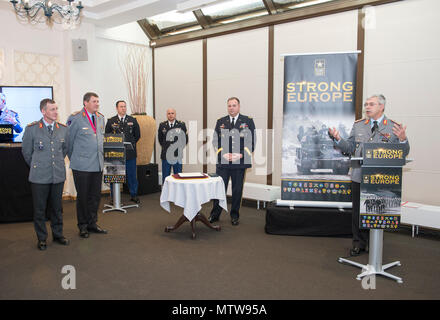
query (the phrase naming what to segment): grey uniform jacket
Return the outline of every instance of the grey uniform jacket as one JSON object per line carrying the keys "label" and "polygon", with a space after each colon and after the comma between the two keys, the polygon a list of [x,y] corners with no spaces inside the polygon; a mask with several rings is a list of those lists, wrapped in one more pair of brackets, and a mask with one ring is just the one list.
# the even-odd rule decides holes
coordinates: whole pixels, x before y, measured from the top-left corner
{"label": "grey uniform jacket", "polygon": [[[399,143],[398,137],[393,133],[392,128],[396,122],[392,121],[385,116],[378,125],[378,129],[373,134],[371,131],[371,126],[370,119],[362,119],[355,122],[352,128],[350,135],[347,139],[342,139],[338,142],[335,141],[335,146],[340,149],[345,153],[353,155],[356,157],[362,157],[363,155],[362,151],[364,142],[385,143]],[[361,169],[359,161],[352,161],[352,181],[360,183],[361,181]],[[406,157],[410,149],[408,138],[404,147],[404,153]]]}
{"label": "grey uniform jacket", "polygon": [[64,159],[67,153],[67,128],[65,125],[55,122],[52,135],[51,136],[42,119],[28,125],[25,130],[22,143],[22,153],[26,163],[30,166],[29,181],[33,183],[44,184],[54,184],[64,182],[66,178],[66,172]]}
{"label": "grey uniform jacket", "polygon": [[92,172],[98,172],[103,170],[104,157],[103,150],[103,141],[105,129],[105,119],[103,115],[98,112],[95,113],[96,129],[96,135],[94,131],[84,108],[82,110],[73,114],[69,117],[67,122],[69,134],[68,135],[68,152],[67,154],[70,160],[70,168],[74,170]]}

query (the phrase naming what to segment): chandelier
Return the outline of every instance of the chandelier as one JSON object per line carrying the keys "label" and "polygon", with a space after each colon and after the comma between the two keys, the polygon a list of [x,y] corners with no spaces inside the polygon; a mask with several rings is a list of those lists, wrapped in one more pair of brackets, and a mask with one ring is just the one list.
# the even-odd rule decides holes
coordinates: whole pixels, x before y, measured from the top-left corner
{"label": "chandelier", "polygon": [[66,0],[64,5],[60,3],[61,4],[47,0],[10,0],[14,7],[16,14],[20,19],[33,23],[40,23],[45,22],[51,25],[54,23],[62,24],[66,26],[74,27],[80,23],[80,13],[83,8],[81,0],[77,5],[73,4],[75,0]]}

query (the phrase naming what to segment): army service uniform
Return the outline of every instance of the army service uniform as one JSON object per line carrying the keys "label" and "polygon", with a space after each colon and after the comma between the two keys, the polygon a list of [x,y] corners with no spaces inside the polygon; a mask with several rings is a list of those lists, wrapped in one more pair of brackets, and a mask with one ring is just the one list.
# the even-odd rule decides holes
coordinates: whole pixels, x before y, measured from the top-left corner
{"label": "army service uniform", "polygon": [[[78,226],[81,231],[96,228],[96,223],[98,218],[97,211],[100,203],[103,165],[104,164],[103,143],[105,123],[105,118],[101,113],[97,112],[90,117],[84,107],[82,110],[69,116],[67,123],[68,127],[68,156],[70,160],[70,168],[72,169],[77,196],[77,212]],[[95,125],[92,125],[94,116],[95,121]]]}
{"label": "army service uniform", "polygon": [[125,115],[121,122],[118,114],[108,120],[105,129],[105,133],[124,134],[124,141],[132,143],[133,149],[126,149],[126,166],[127,184],[129,188],[131,197],[134,198],[137,196],[138,186],[136,171],[136,159],[137,155],[136,148],[136,144],[140,138],[140,128],[138,122],[133,116]]}
{"label": "army service uniform", "polygon": [[[365,119],[357,120],[354,124],[349,137],[346,139],[341,138],[339,142],[335,142],[335,146],[345,153],[353,155],[355,157],[363,157],[363,143],[399,143],[399,138],[393,133],[392,128],[396,122],[387,118],[384,114],[383,117],[377,124],[377,129],[373,131],[374,119]],[[352,220],[353,242],[353,246],[363,249],[367,248],[369,234],[368,230],[359,230],[360,201],[361,166],[359,162],[352,162],[352,170],[351,174],[352,180],[352,197],[353,207]],[[409,152],[410,148],[408,140],[404,142],[404,151],[405,157]]]}
{"label": "army service uniform", "polygon": [[173,126],[171,127],[168,120],[167,121],[161,122],[158,129],[158,139],[160,144],[162,148],[161,152],[162,168],[162,181],[164,182],[166,177],[171,174],[171,166],[173,169],[173,173],[176,174],[182,172],[182,159],[183,149],[188,142],[188,138],[186,124],[182,121],[174,120]]}
{"label": "army service uniform", "polygon": [[52,132],[48,129],[42,119],[28,125],[25,130],[22,145],[22,153],[26,162],[30,167],[29,180],[31,184],[34,208],[34,227],[39,241],[46,241],[47,237],[46,222],[46,212],[48,199],[52,207],[50,220],[52,232],[54,238],[63,238],[62,195],[66,173],[64,159],[67,153],[67,137],[68,131],[66,126],[58,122],[54,122]]}
{"label": "army service uniform", "polygon": [[[238,221],[242,195],[245,172],[247,168],[251,168],[252,164],[252,153],[255,148],[255,125],[253,119],[240,113],[233,126],[230,119],[230,114],[217,120],[213,141],[213,145],[217,153],[217,157],[216,174],[222,177],[227,191],[229,179],[231,178],[232,184],[232,203],[230,215],[232,220]],[[213,200],[213,208],[210,217],[210,221],[217,221],[221,213],[222,209],[219,205],[219,200]],[[235,162],[224,160],[223,155],[228,153],[240,153],[243,157]]]}

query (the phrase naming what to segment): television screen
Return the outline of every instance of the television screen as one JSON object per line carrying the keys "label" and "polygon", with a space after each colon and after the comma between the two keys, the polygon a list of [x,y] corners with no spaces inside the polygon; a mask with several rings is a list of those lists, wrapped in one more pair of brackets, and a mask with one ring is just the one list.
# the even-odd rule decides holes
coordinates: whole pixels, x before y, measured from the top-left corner
{"label": "television screen", "polygon": [[[22,142],[24,131],[27,125],[42,118],[39,106],[42,99],[47,98],[53,99],[53,88],[46,86],[38,86],[33,87],[27,86],[0,86],[0,95],[2,98],[0,102],[1,113],[0,114],[0,124],[13,123],[13,142]],[[9,110],[14,112],[5,112],[2,110]],[[15,117],[14,113],[18,114]]]}

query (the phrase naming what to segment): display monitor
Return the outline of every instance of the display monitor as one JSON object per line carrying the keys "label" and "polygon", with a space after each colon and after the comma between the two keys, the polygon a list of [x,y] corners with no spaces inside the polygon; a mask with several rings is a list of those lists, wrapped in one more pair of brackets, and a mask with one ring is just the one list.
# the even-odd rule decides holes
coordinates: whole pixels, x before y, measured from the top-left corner
{"label": "display monitor", "polygon": [[[53,99],[53,87],[49,86],[0,86],[0,97],[2,97],[0,104],[1,111],[0,116],[0,124],[13,123],[13,142],[22,142],[24,131],[27,125],[42,118],[39,106],[40,106],[40,101],[46,98]],[[14,120],[10,118],[14,116]],[[17,115],[13,116],[15,112]]]}

